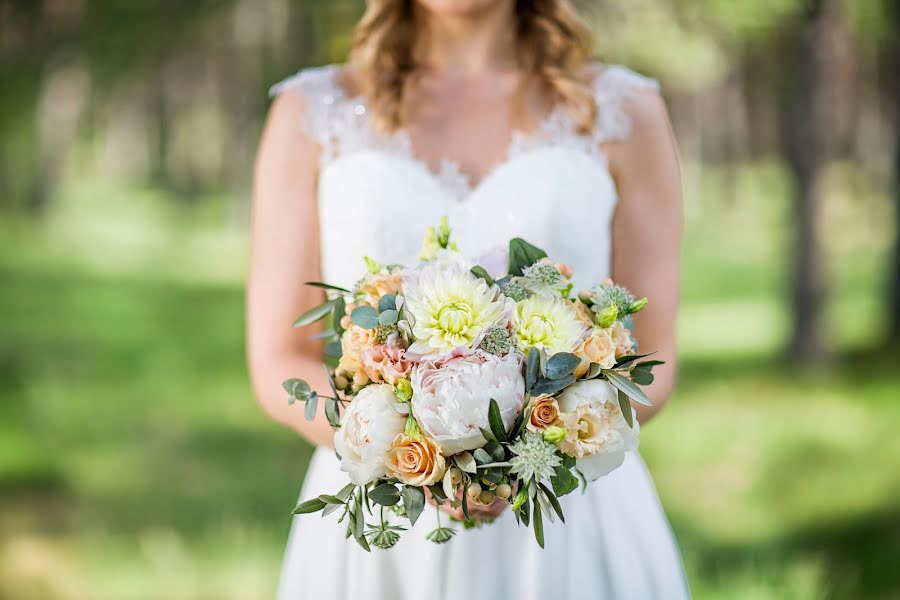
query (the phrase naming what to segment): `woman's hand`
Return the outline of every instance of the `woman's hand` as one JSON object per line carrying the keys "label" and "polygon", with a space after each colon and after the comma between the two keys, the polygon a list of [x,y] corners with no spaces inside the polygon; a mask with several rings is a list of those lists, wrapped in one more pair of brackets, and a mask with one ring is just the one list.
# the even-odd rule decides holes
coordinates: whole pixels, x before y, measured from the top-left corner
{"label": "woman's hand", "polygon": [[[501,498],[496,495],[494,501],[489,504],[482,504],[469,496],[467,504],[468,511],[470,519],[478,522],[491,521],[500,516],[510,505],[508,498]],[[427,501],[458,521],[462,521],[466,520],[460,504],[453,508],[447,500],[438,506],[427,487],[425,490]],[[457,499],[462,500],[462,492],[458,492]],[[515,496],[515,490],[512,488],[511,496]]]}

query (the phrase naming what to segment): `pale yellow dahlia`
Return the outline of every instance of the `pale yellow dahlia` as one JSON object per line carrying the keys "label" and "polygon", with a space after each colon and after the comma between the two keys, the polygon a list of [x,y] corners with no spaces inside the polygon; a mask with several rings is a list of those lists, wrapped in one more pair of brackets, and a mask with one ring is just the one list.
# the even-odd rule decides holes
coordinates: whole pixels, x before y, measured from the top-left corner
{"label": "pale yellow dahlia", "polygon": [[587,326],[579,317],[572,303],[557,297],[540,295],[534,295],[517,303],[513,319],[520,347],[525,350],[535,347],[544,349],[551,354],[559,352],[571,352],[587,331]]}

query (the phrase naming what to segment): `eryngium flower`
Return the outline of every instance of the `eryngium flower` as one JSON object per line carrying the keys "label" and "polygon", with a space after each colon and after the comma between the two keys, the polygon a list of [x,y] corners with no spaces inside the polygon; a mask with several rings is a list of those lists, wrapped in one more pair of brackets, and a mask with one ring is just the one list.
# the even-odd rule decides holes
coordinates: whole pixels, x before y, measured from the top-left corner
{"label": "eryngium flower", "polygon": [[599,313],[607,309],[611,306],[616,306],[618,316],[623,317],[628,313],[628,307],[635,301],[635,297],[624,287],[608,283],[603,283],[592,288],[590,300],[593,304],[592,309],[595,313]]}
{"label": "eryngium flower", "polygon": [[533,477],[538,481],[552,478],[556,467],[562,464],[560,457],[556,455],[556,446],[545,441],[541,433],[526,431],[521,438],[511,445],[508,449],[515,455],[510,459],[511,471],[521,479],[527,481]]}
{"label": "eryngium flower", "polygon": [[527,288],[537,293],[550,293],[559,289],[563,281],[562,275],[556,267],[552,264],[547,262],[540,261],[523,269],[522,274],[525,285]]}
{"label": "eryngium flower", "polygon": [[438,263],[424,267],[408,288],[405,295],[406,309],[412,317],[414,341],[408,351],[410,355],[435,358],[446,355],[459,348],[475,348],[490,328],[507,319],[510,311],[508,300],[498,293],[498,289],[464,269],[457,266]]}
{"label": "eryngium flower", "polygon": [[483,351],[499,356],[503,356],[509,353],[515,346],[515,341],[510,334],[506,327],[493,327],[484,337],[479,347]]}

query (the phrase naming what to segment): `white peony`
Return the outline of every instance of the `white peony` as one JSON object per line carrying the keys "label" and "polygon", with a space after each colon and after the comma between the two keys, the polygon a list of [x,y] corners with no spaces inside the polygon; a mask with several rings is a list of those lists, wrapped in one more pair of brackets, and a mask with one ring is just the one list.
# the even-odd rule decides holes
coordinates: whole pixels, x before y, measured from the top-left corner
{"label": "white peony", "polygon": [[568,387],[557,399],[563,424],[567,431],[566,438],[558,445],[561,451],[577,458],[576,466],[590,482],[609,473],[623,464],[626,452],[638,448],[639,423],[634,417],[634,429],[629,427],[619,407],[616,388],[604,380],[595,379],[578,382]]}
{"label": "white peony", "polygon": [[490,400],[494,399],[499,406],[503,422],[508,431],[524,406],[524,382],[520,355],[513,353],[500,357],[479,351],[473,353],[449,359],[439,364],[425,362],[414,367],[411,379],[413,391],[412,410],[420,426],[441,448],[443,453],[448,456],[464,450],[471,450],[483,446],[486,442],[479,428],[489,429],[488,414]]}
{"label": "white peony", "polygon": [[415,341],[407,351],[407,356],[434,359],[447,355],[459,348],[474,349],[489,329],[510,319],[511,305],[495,286],[489,286],[471,273],[459,262],[448,260],[429,263],[404,278],[405,309],[409,315]]}
{"label": "white peony", "polygon": [[334,439],[335,448],[341,459],[341,470],[348,473],[351,481],[358,485],[363,485],[385,475],[385,462],[390,448],[395,437],[404,431],[406,418],[395,409],[397,403],[392,386],[384,384],[373,384],[362,389],[351,402],[343,417],[340,428],[336,431]]}

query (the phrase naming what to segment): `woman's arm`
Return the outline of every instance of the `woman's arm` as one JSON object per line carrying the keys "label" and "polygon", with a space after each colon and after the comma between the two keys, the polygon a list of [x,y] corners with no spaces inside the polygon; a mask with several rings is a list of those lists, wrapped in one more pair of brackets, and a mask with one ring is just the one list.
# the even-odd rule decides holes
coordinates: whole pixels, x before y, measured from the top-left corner
{"label": "woman's arm", "polygon": [[330,390],[323,362],[321,342],[309,338],[320,330],[314,327],[292,328],[291,324],[301,313],[323,301],[322,290],[303,285],[305,281],[319,281],[319,238],[316,193],[319,147],[301,129],[304,100],[292,91],[279,96],[274,102],[265,127],[257,156],[253,192],[251,261],[247,295],[247,350],[251,378],[258,401],[272,419],[292,428],[313,444],[332,446],[333,433],[320,409],[314,421],[306,421],[302,405],[289,405],[281,384],[286,378],[297,377],[307,380],[315,391]]}
{"label": "woman's arm", "polygon": [[613,223],[612,271],[614,280],[630,289],[636,295],[649,297],[649,305],[635,316],[635,338],[640,341],[640,351],[657,351],[655,357],[667,363],[654,368],[655,381],[646,389],[653,402],[653,408],[635,404],[641,422],[645,422],[660,410],[672,391],[676,370],[676,318],[680,292],[681,184],[677,149],[665,106],[658,93],[645,91],[628,98],[626,109],[632,123],[632,134],[624,143],[616,144],[609,149],[610,166],[617,183],[619,199]]}

